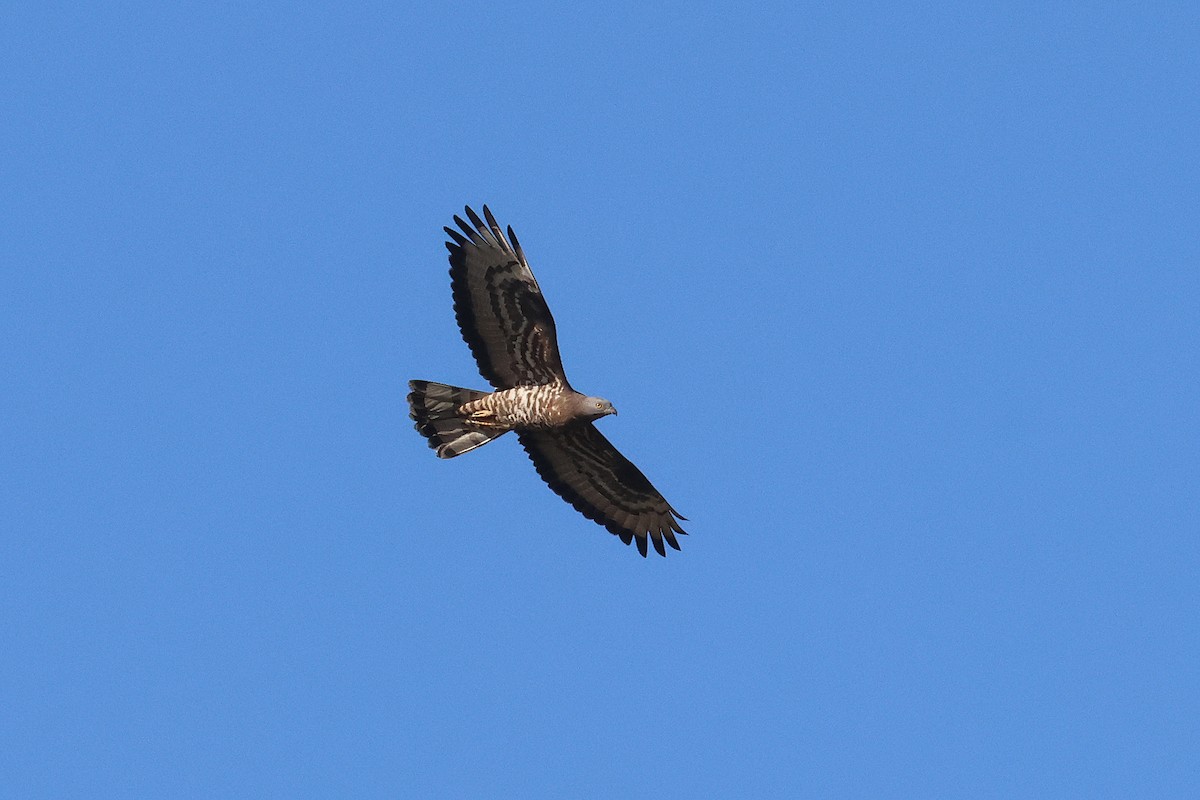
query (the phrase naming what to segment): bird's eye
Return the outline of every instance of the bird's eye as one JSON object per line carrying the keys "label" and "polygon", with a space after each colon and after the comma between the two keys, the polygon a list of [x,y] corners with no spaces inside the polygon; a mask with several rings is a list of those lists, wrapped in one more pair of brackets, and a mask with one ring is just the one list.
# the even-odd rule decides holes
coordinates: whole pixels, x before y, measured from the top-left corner
{"label": "bird's eye", "polygon": [[598,409],[602,407],[602,403],[600,402],[596,402],[595,405]]}

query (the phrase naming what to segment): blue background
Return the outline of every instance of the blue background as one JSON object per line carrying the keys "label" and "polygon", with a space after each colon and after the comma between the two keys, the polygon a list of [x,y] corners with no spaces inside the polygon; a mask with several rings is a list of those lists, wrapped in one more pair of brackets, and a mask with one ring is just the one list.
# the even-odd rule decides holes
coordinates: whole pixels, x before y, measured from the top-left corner
{"label": "blue background", "polygon": [[[1200,246],[1200,14],[1191,3],[1108,7],[669,4],[576,11],[532,2],[415,8],[384,3],[32,5],[8,8],[0,33],[0,411],[0,773],[6,797],[1193,797],[1200,780],[1200,459]],[[403,399],[410,377],[484,387],[453,322],[441,225],[483,202],[518,232],[557,319],[568,374],[577,388],[612,399],[622,413],[600,427],[691,520],[681,554],[642,560],[543,486],[512,436],[455,461],[439,462],[412,428]]]}

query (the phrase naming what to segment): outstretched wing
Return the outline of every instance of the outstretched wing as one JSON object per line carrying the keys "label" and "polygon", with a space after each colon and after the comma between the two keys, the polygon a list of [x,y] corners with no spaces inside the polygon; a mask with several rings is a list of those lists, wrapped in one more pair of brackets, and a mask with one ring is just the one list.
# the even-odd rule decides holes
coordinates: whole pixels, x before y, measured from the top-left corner
{"label": "outstretched wing", "polygon": [[653,486],[640,470],[627,459],[589,422],[554,430],[519,432],[519,438],[543,480],[558,494],[584,515],[600,524],[627,544],[636,539],[639,552],[646,556],[648,536],[658,554],[666,556],[664,541],[676,550],[680,549],[675,533],[686,534],[675,519],[683,519]]}
{"label": "outstretched wing", "polygon": [[464,210],[471,224],[455,215],[454,220],[462,232],[449,227],[444,228],[451,240],[447,242],[455,313],[463,337],[469,346],[485,379],[498,389],[566,381],[558,349],[554,321],[515,235],[509,226],[507,239],[486,204],[483,209],[487,224],[469,207]]}

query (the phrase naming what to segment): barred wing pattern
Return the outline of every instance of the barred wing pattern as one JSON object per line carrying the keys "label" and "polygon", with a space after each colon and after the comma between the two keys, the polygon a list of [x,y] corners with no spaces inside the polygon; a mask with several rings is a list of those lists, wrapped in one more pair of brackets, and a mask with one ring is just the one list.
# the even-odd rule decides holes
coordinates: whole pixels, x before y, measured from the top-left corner
{"label": "barred wing pattern", "polygon": [[635,539],[640,555],[647,556],[647,537],[660,555],[666,555],[664,541],[676,550],[680,549],[675,533],[686,534],[675,519],[686,520],[675,511],[638,468],[622,455],[590,422],[551,431],[522,431],[519,438],[541,477],[553,490],[585,516],[600,524],[628,545]]}
{"label": "barred wing pattern", "polygon": [[451,241],[445,242],[450,254],[452,292],[456,316],[463,338],[469,346],[483,376],[497,389],[566,381],[558,348],[554,321],[511,226],[507,239],[486,204],[483,208],[486,224],[469,206],[465,210],[471,224],[458,217],[453,217],[461,232],[449,227],[444,228]]}

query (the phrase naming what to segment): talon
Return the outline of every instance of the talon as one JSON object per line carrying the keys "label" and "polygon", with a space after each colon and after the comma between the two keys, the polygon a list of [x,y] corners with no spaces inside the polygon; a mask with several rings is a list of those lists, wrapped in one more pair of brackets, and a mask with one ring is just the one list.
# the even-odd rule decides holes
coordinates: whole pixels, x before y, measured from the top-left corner
{"label": "talon", "polygon": [[496,420],[496,416],[494,412],[486,409],[478,409],[471,412],[466,418],[468,422],[480,427],[491,427],[489,428],[501,427]]}

